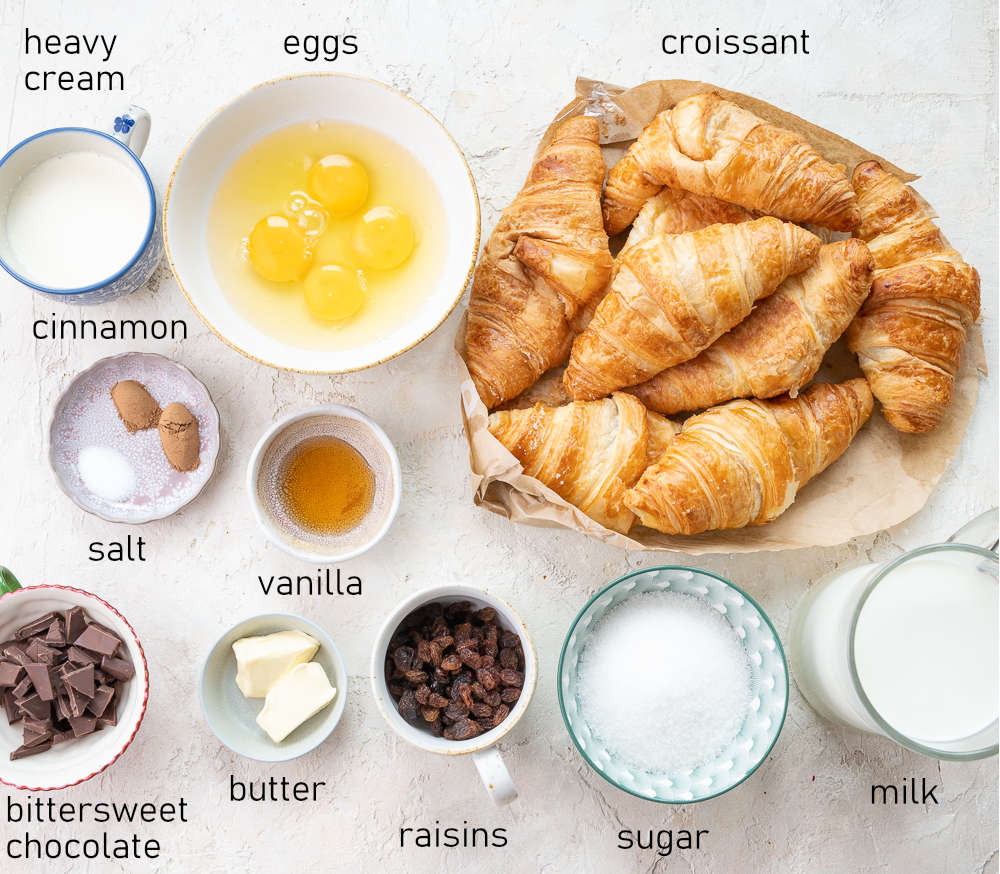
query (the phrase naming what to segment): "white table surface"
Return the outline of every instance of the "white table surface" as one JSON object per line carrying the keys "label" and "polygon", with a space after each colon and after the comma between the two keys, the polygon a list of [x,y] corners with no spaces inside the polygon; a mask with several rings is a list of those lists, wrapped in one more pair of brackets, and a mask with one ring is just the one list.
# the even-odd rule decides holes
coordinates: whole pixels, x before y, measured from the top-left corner
{"label": "white table surface", "polygon": [[[148,714],[134,745],[109,772],[60,796],[68,800],[189,800],[191,823],[145,828],[165,845],[162,860],[153,864],[0,865],[6,871],[432,871],[959,872],[997,872],[997,762],[939,765],[884,740],[821,722],[793,688],[785,730],[767,763],[740,789],[701,805],[672,808],[635,799],[609,786],[583,763],[561,723],[554,689],[558,651],[571,618],[594,590],[627,570],[657,563],[663,556],[621,553],[577,535],[515,526],[472,505],[451,348],[459,313],[417,349],[380,367],[340,378],[294,375],[259,366],[224,346],[193,314],[164,264],[146,289],[87,316],[102,318],[188,318],[189,340],[141,344],[190,366],[209,386],[225,423],[218,473],[200,498],[175,517],[132,530],[87,516],[58,491],[45,459],[46,430],[54,401],[68,379],[100,357],[136,348],[127,341],[34,341],[29,324],[37,317],[77,315],[1,279],[0,350],[2,469],[0,557],[26,583],[69,583],[97,592],[115,603],[137,628],[149,658],[152,690]],[[945,234],[982,273],[984,333],[991,370],[961,448],[923,511],[897,528],[834,548],[695,560],[749,590],[785,633],[790,610],[810,584],[828,571],[940,539],[997,500],[997,214],[995,11],[989,2],[821,4],[808,0],[755,4],[630,2],[438,3],[209,3],[194,0],[142,5],[4,0],[0,4],[0,105],[9,144],[48,126],[107,123],[121,108],[113,95],[25,91],[19,81],[27,68],[83,68],[81,60],[13,57],[24,32],[116,32],[119,39],[109,68],[125,71],[129,98],[153,112],[153,132],[144,159],[161,193],[183,143],[208,113],[255,83],[279,75],[324,69],[370,75],[406,91],[442,120],[467,153],[480,189],[485,234],[520,185],[540,132],[570,96],[577,73],[630,85],[651,78],[699,78],[761,97],[838,132],[924,176],[916,185],[938,211]],[[368,692],[368,650],[382,617],[409,591],[444,580],[476,582],[503,594],[523,613],[539,650],[541,675],[534,702],[502,748],[522,796],[506,810],[491,807],[470,763],[411,750],[387,730]],[[398,520],[380,547],[342,568],[365,579],[361,598],[264,597],[256,575],[315,572],[267,543],[254,522],[243,489],[244,464],[258,435],[279,415],[327,400],[356,405],[382,424],[400,451],[406,487]],[[268,768],[239,758],[218,743],[200,716],[198,673],[211,642],[240,618],[275,609],[296,612],[322,623],[341,647],[351,679],[346,717],[328,743],[298,761]],[[808,57],[666,57],[658,51],[662,33],[712,32],[810,32]],[[399,828],[461,824],[508,828],[507,849],[400,851]],[[327,780],[321,803],[230,804],[228,775]],[[670,855],[618,850],[616,834],[621,829],[709,828],[703,850]],[[358,33],[360,53],[325,66],[285,56],[284,34]],[[938,806],[871,807],[869,786],[915,775],[941,785]],[[96,564],[86,561],[89,541],[121,538],[130,531],[147,538],[148,563]],[[48,826],[53,835],[84,834],[72,826]]]}

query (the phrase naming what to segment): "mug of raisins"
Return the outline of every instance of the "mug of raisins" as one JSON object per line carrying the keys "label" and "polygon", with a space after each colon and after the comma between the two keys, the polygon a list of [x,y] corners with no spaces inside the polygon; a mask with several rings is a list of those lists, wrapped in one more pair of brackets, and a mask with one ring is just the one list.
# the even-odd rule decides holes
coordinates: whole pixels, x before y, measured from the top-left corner
{"label": "mug of raisins", "polygon": [[499,804],[507,804],[517,796],[516,788],[496,746],[524,714],[534,691],[537,677],[537,657],[523,621],[508,604],[479,588],[457,584],[430,587],[405,599],[384,622],[373,648],[371,669],[374,697],[384,718],[399,736],[421,749],[443,755],[470,755],[490,796]]}

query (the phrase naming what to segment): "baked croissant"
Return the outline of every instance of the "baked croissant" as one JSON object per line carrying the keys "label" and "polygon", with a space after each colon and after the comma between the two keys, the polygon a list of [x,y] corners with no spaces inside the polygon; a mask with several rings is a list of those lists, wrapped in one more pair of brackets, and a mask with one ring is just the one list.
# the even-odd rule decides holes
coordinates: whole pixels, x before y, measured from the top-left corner
{"label": "baked croissant", "polygon": [[926,433],[936,428],[953,397],[955,380],[969,327],[978,318],[980,306],[980,281],[978,272],[951,248],[911,189],[875,161],[859,164],[853,175],[863,219],[855,234],[870,245],[876,268],[870,296],[847,332],[848,345],[856,355],[890,425],[905,433]]}
{"label": "baked croissant", "polygon": [[769,398],[789,391],[793,394],[815,376],[826,351],[848,326],[868,294],[872,282],[873,258],[864,243],[854,238],[822,246],[816,262],[804,272],[787,279],[744,320],[693,359],[664,370],[646,382],[630,389],[648,408],[668,414],[710,407],[733,398],[744,397]]}
{"label": "baked croissant", "polygon": [[646,469],[635,486],[626,492],[625,505],[636,513],[641,523],[668,534],[695,534],[709,530],[745,527],[773,521],[790,506],[800,488],[839,457],[872,412],[873,398],[865,379],[858,378],[839,384],[813,384],[795,399],[785,396],[770,400],[736,400],[688,419],[659,461]]}
{"label": "baked croissant", "polygon": [[662,370],[694,357],[750,313],[755,301],[772,293],[786,277],[802,271],[814,261],[821,245],[818,237],[795,225],[767,217],[737,224],[718,224],[687,234],[654,236],[627,250],[617,262],[614,279],[586,329],[575,339],[563,382],[568,393],[577,401],[600,398],[619,388],[643,382]]}
{"label": "baked croissant", "polygon": [[525,474],[536,478],[605,527],[625,534],[635,521],[634,515],[622,502],[625,490],[636,481],[649,462],[648,456],[661,456],[677,429],[673,422],[649,412],[631,395],[616,393],[613,397],[595,402],[573,402],[558,408],[537,404],[530,409],[498,411],[491,414],[488,423],[489,431],[521,462]]}
{"label": "baked croissant", "polygon": [[645,202],[636,217],[622,252],[648,238],[655,235],[684,233],[702,229],[716,223],[736,223],[752,219],[755,215],[739,206],[710,197],[667,187]]}
{"label": "baked croissant", "polygon": [[515,396],[536,381],[543,372],[565,360],[574,335],[590,315],[595,297],[606,287],[613,264],[602,222],[600,199],[605,167],[598,141],[598,122],[592,117],[576,117],[564,122],[535,160],[524,187],[502,215],[480,258],[471,292],[466,335],[466,363],[481,398],[489,409]]}
{"label": "baked croissant", "polygon": [[843,231],[854,229],[860,218],[856,197],[848,181],[843,165],[829,163],[798,134],[771,124],[714,93],[701,93],[683,100],[656,116],[608,174],[603,203],[605,227],[609,235],[617,234],[633,220],[643,203],[665,185],[713,197],[795,222],[808,222]]}

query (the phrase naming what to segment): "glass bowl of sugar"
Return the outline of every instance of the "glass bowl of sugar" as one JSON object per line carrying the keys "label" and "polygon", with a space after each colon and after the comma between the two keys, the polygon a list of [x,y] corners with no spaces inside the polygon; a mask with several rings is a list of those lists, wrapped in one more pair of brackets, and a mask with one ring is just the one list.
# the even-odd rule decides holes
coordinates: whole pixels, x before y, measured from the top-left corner
{"label": "glass bowl of sugar", "polygon": [[562,716],[573,741],[589,765],[610,783],[635,796],[659,802],[684,804],[716,797],[746,780],[771,752],[784,723],[788,699],[788,670],[780,639],[763,610],[738,587],[706,571],[676,565],[642,569],[616,580],[594,595],[577,615],[565,639],[558,668],[558,692]]}

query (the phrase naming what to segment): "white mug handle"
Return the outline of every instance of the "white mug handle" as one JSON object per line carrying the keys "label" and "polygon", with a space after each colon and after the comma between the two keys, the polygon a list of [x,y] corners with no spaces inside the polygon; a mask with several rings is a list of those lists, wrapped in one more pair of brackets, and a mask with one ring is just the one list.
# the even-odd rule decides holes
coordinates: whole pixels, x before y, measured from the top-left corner
{"label": "white mug handle", "polygon": [[498,805],[506,805],[515,799],[518,795],[516,787],[505,765],[499,752],[494,746],[487,749],[474,752],[472,757],[484,785],[493,801]]}
{"label": "white mug handle", "polygon": [[112,128],[112,135],[133,151],[136,156],[141,156],[148,140],[151,124],[150,114],[142,107],[132,104],[124,111],[115,117]]}

